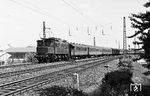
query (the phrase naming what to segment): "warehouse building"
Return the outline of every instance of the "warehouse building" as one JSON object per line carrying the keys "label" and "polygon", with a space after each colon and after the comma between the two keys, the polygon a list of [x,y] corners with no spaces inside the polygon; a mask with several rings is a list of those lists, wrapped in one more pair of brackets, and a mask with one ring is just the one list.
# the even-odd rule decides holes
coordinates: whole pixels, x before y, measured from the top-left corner
{"label": "warehouse building", "polygon": [[31,54],[35,54],[36,52],[36,47],[32,46],[27,46],[29,47],[12,47],[5,50],[7,53],[11,55],[7,61],[7,63],[16,63],[25,62],[28,60],[26,60],[28,55]]}
{"label": "warehouse building", "polygon": [[6,64],[6,63],[8,59],[11,55],[4,51],[5,50],[0,50],[0,66]]}

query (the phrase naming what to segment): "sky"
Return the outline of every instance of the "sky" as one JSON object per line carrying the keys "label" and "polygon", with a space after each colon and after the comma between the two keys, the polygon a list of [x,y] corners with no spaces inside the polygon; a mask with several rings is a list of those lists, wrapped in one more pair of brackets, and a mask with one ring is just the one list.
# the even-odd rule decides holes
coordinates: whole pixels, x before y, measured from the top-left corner
{"label": "sky", "polygon": [[[128,37],[133,34],[135,30],[131,27],[131,23],[128,17],[133,13],[144,12],[145,10],[143,4],[149,0],[1,0],[0,7],[0,49],[8,47],[8,45],[14,47],[36,46],[36,41],[42,37],[42,33],[43,21],[45,21],[46,27],[51,29],[46,29],[46,37],[55,37],[64,39],[69,42],[73,42],[82,44],[93,45],[93,37],[97,38],[96,39],[96,46],[108,47],[117,48],[122,48],[123,21],[123,17],[126,17],[126,33]],[[133,39],[127,39],[127,45],[130,45],[133,49]],[[69,37],[69,30],[71,35]],[[89,33],[91,35],[88,35],[88,31]]]}

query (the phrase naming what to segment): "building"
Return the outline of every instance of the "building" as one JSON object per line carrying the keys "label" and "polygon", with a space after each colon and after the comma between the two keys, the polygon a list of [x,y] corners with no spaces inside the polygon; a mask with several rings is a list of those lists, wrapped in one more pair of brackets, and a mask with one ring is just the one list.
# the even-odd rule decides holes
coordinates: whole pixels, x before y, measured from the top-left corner
{"label": "building", "polygon": [[2,65],[6,64],[6,63],[8,59],[11,55],[2,50],[0,50],[0,65]]}
{"label": "building", "polygon": [[29,47],[11,47],[5,50],[7,53],[11,55],[7,61],[9,62],[7,63],[16,63],[25,62],[26,60],[26,56],[27,58],[28,54],[35,54],[36,52],[36,47],[32,46],[27,46]]}

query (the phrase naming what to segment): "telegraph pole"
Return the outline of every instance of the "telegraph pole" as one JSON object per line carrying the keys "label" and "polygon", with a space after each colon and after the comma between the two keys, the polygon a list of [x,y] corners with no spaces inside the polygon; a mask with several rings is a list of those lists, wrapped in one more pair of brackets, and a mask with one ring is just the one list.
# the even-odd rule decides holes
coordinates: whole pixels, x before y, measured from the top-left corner
{"label": "telegraph pole", "polygon": [[95,40],[93,40],[94,42],[94,46],[96,46],[95,35],[93,39]]}
{"label": "telegraph pole", "polygon": [[43,21],[43,39],[46,39],[46,29],[50,29],[48,30],[52,29],[50,28],[45,27],[45,21]]}
{"label": "telegraph pole", "polygon": [[46,28],[45,25],[45,21],[43,21],[43,43],[45,47],[45,45],[46,33],[46,31],[44,30],[49,29],[50,31],[50,28]]}
{"label": "telegraph pole", "polygon": [[69,33],[68,31],[69,36],[73,36],[70,34],[70,27],[69,29]]}
{"label": "telegraph pole", "polygon": [[87,27],[87,28],[87,32],[89,36],[90,34],[89,30],[90,31],[89,27]]}
{"label": "telegraph pole", "polygon": [[124,16],[123,19],[123,52],[124,56],[125,56],[127,52],[127,48],[126,35],[126,20]]}
{"label": "telegraph pole", "polygon": [[118,49],[120,49],[120,40],[118,43]]}
{"label": "telegraph pole", "polygon": [[43,21],[43,39],[47,38],[46,37],[45,29],[46,29],[45,25],[45,21]]}

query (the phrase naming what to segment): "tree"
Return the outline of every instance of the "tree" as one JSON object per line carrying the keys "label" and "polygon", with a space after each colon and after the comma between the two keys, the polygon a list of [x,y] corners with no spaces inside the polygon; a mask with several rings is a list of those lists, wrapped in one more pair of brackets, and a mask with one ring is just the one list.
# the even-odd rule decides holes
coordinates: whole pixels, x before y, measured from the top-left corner
{"label": "tree", "polygon": [[[142,44],[142,48],[140,49],[144,49],[145,52],[144,57],[147,61],[150,61],[150,45],[147,43],[150,42],[150,11],[147,11],[145,12],[142,13],[142,12],[138,14],[133,14],[129,17],[131,21],[131,24],[133,28],[137,29],[133,35],[128,37],[129,38],[130,38],[134,37],[138,35],[139,36],[138,39],[140,40],[132,43],[137,44]],[[148,2],[144,4],[144,7],[149,8],[150,6],[150,0]]]}
{"label": "tree", "polygon": [[27,53],[25,54],[26,62],[38,63],[37,62],[39,61],[35,58],[36,54],[31,52],[32,53]]}

